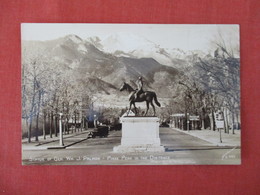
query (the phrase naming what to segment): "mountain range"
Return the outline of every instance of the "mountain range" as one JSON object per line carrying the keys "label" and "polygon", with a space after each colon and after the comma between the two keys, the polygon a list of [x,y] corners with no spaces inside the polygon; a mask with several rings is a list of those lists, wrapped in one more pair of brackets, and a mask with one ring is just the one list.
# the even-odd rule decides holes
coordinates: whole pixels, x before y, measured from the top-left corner
{"label": "mountain range", "polygon": [[[124,33],[118,33],[110,36],[103,40],[98,37],[90,37],[84,40],[76,35],[69,35],[54,40],[44,41],[22,41],[22,48],[31,53],[40,53],[54,60],[67,70],[72,71],[77,78],[83,80],[86,84],[86,89],[95,94],[104,94],[104,96],[115,94],[121,97],[123,94],[118,90],[123,81],[127,82],[134,87],[135,80],[141,75],[144,79],[144,90],[152,90],[156,92],[159,98],[168,98],[173,96],[175,85],[175,81],[179,74],[180,67],[187,65],[186,58],[193,52],[185,52],[179,49],[165,49],[146,39],[135,35]],[[202,55],[203,53],[196,52]]]}

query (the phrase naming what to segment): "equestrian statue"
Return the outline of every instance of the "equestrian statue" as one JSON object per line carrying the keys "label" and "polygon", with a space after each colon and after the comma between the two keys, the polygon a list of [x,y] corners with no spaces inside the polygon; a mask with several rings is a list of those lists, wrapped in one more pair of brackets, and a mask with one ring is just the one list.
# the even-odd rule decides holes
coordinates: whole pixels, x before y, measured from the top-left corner
{"label": "equestrian statue", "polygon": [[155,107],[153,103],[153,99],[155,103],[159,108],[162,105],[158,102],[156,93],[151,91],[143,91],[143,82],[142,77],[139,77],[137,81],[136,80],[137,89],[133,89],[130,85],[125,82],[123,84],[120,89],[120,91],[124,91],[124,90],[128,91],[129,95],[129,99],[130,105],[127,115],[128,115],[130,110],[133,104],[135,111],[135,113],[137,113],[137,109],[135,105],[136,102],[146,102],[146,111],[144,116],[146,116],[148,112],[149,108],[149,104],[150,105],[153,107],[153,111],[154,111],[153,115],[154,117],[156,113],[155,111]]}

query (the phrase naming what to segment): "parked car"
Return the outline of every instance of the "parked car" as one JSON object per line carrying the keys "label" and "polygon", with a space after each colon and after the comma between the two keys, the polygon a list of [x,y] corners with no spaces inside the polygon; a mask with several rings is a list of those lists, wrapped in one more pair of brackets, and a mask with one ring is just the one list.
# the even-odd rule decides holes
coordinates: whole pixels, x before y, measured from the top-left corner
{"label": "parked car", "polygon": [[165,122],[163,122],[158,126],[161,127],[169,127],[169,124]]}
{"label": "parked car", "polygon": [[113,130],[117,131],[122,129],[122,124],[121,123],[117,123],[119,124],[110,125],[110,131],[114,131]]}
{"label": "parked car", "polygon": [[102,137],[107,137],[109,133],[109,127],[107,126],[100,126],[96,128],[92,131],[90,133],[88,137],[94,138],[98,136],[101,138]]}

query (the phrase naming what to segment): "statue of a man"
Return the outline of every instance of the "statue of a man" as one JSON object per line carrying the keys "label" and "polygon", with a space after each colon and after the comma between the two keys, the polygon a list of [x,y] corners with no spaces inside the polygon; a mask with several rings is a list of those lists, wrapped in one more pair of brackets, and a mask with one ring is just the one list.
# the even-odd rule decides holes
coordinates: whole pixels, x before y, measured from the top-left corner
{"label": "statue of a man", "polygon": [[137,92],[135,94],[135,99],[137,99],[142,92],[143,94],[143,88],[142,90],[143,86],[143,82],[142,77],[139,77],[137,81],[136,82],[137,88]]}

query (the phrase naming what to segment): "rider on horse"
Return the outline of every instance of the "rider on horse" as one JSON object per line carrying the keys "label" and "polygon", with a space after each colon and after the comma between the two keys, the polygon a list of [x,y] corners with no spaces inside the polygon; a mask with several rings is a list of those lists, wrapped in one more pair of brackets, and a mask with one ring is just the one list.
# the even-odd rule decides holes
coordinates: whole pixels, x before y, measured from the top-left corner
{"label": "rider on horse", "polygon": [[[142,88],[143,84],[142,79],[140,76],[137,82],[136,82],[138,86],[138,90],[136,90],[130,86],[130,85],[125,82],[123,84],[120,88],[120,89],[118,90],[123,91],[125,90],[129,92],[129,98],[130,106],[128,112],[128,114],[131,109],[132,104],[133,105],[135,109],[135,113],[138,113],[135,104],[135,102],[146,102],[147,107],[146,111],[144,115],[146,116],[149,109],[149,105],[151,105],[153,107],[154,115],[155,117],[155,107],[153,103],[153,100],[158,107],[159,107],[162,105],[158,102],[156,93],[152,91],[146,91],[144,92]],[[140,96],[142,97],[139,97]]]}
{"label": "rider on horse", "polygon": [[135,94],[135,99],[137,99],[142,92],[143,94],[143,88],[142,90],[143,84],[142,76],[141,78],[140,76],[136,82],[136,84],[138,88],[136,93]]}

